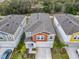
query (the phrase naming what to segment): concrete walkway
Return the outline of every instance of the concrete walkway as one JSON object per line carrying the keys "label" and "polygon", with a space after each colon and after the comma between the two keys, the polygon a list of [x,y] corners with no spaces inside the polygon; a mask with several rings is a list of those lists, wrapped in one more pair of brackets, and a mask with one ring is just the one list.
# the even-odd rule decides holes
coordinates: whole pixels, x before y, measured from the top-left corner
{"label": "concrete walkway", "polygon": [[79,59],[77,52],[76,54],[76,49],[78,48],[66,48],[66,50],[69,56],[69,59]]}
{"label": "concrete walkway", "polygon": [[51,53],[51,49],[49,48],[37,48],[36,57],[36,59],[52,59]]}

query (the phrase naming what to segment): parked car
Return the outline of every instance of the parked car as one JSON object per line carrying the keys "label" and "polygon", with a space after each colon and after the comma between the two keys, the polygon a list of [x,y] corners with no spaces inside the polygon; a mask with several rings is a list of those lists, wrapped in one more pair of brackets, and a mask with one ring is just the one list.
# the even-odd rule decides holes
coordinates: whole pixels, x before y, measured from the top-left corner
{"label": "parked car", "polygon": [[79,49],[77,49],[76,52],[78,55],[79,57]]}
{"label": "parked car", "polygon": [[2,56],[1,59],[9,59],[10,54],[11,56],[12,51],[13,50],[9,49],[5,51]]}

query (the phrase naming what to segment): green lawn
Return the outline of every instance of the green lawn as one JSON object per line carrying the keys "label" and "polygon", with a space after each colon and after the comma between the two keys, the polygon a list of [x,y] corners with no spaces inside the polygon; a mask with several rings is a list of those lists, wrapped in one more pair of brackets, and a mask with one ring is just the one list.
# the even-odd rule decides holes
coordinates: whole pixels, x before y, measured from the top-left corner
{"label": "green lawn", "polygon": [[[28,54],[28,49],[26,49],[24,42],[24,40],[21,40],[18,46],[16,47],[18,48],[15,48],[10,59],[35,59],[35,54]],[[23,35],[21,39],[24,39],[24,35]]]}
{"label": "green lawn", "polygon": [[60,53],[59,49],[54,48],[53,50],[52,48],[52,58],[55,59],[69,59],[68,55],[66,54],[68,53],[62,53],[64,54]]}
{"label": "green lawn", "polygon": [[54,46],[52,50],[51,48],[52,54],[52,58],[55,59],[69,59],[68,55],[65,49],[64,48],[65,52],[63,53],[61,53],[61,48],[65,46],[68,46],[64,44],[59,41],[58,37],[56,37],[54,44]]}
{"label": "green lawn", "polygon": [[21,41],[16,49],[15,48],[12,54],[11,59],[35,59],[35,54],[28,54],[28,48],[27,50],[23,42]]}

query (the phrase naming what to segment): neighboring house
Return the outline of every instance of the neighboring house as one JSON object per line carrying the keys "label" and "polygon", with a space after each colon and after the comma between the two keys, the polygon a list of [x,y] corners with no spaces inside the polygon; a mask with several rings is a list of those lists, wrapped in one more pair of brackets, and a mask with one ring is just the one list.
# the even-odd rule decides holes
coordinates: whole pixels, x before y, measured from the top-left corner
{"label": "neighboring house", "polygon": [[54,26],[57,33],[61,41],[65,42],[67,44],[73,44],[76,45],[74,44],[79,45],[79,19],[74,17],[73,15],[69,14],[55,14],[54,17]]}
{"label": "neighboring house", "polygon": [[20,40],[21,36],[24,31],[24,28],[26,24],[26,16],[24,15],[9,15],[5,17],[4,16],[3,21],[0,22],[0,47],[4,47],[2,48],[7,47],[12,48],[13,46],[13,48],[17,46]]}
{"label": "neighboring house", "polygon": [[25,40],[26,48],[32,48],[43,47],[47,47],[52,48],[53,46],[55,35],[56,35],[53,27],[51,19],[49,18],[49,14],[45,13],[35,13],[33,14],[32,14],[28,22],[28,25],[26,27],[26,31],[25,29],[26,33],[26,39]]}

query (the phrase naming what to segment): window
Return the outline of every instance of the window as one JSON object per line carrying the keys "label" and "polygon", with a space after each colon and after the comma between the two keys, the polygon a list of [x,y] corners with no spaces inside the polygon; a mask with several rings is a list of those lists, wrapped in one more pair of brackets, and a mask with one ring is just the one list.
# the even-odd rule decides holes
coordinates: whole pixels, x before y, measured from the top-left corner
{"label": "window", "polygon": [[53,39],[51,35],[50,38],[51,39]]}
{"label": "window", "polygon": [[73,38],[76,39],[76,37]]}
{"label": "window", "polygon": [[44,36],[42,35],[38,36],[36,36],[36,39],[39,40],[44,40]]}
{"label": "window", "polygon": [[75,40],[79,40],[79,36],[75,36],[74,38]]}
{"label": "window", "polygon": [[3,40],[4,39],[3,35],[0,35],[0,40]]}
{"label": "window", "polygon": [[39,37],[38,35],[36,39],[40,40],[40,36]]}
{"label": "window", "polygon": [[44,40],[44,36],[41,36],[41,40]]}

